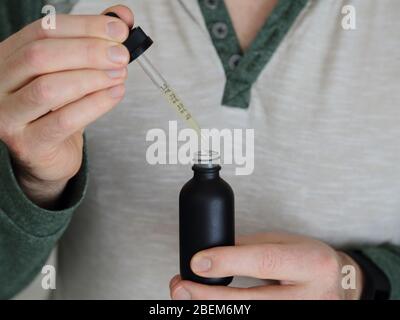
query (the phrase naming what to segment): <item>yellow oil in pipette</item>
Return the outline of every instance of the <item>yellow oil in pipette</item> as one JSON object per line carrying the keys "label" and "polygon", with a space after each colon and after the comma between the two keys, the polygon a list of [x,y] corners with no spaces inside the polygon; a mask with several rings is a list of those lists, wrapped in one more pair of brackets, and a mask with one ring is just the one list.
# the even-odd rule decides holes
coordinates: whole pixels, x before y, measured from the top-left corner
{"label": "yellow oil in pipette", "polygon": [[142,68],[152,81],[162,92],[165,97],[169,103],[182,118],[186,122],[189,127],[195,130],[201,140],[200,143],[201,147],[198,149],[202,149],[207,145],[207,141],[203,135],[202,135],[200,126],[186,107],[182,101],[156,68],[154,66],[146,56],[147,55],[143,54],[137,58],[137,61]]}
{"label": "yellow oil in pipette", "polygon": [[197,122],[193,117],[189,111],[187,109],[181,100],[173,90],[167,83],[164,83],[161,89],[165,96],[165,97],[170,104],[176,111],[186,122],[188,126],[195,130],[200,137],[201,135],[201,129]]}
{"label": "yellow oil in pipette", "polygon": [[[153,40],[145,34],[145,32],[139,27],[135,27],[130,30],[129,35],[125,42],[122,44],[126,47],[130,54],[130,64],[135,59],[144,71],[152,81],[162,92],[169,103],[186,122],[188,126],[195,130],[200,139],[201,149],[206,145],[207,140],[202,136],[200,127],[183,103],[158,70],[154,66],[146,56],[145,51],[153,44]],[[119,18],[117,14],[111,12],[105,14],[112,17]]]}

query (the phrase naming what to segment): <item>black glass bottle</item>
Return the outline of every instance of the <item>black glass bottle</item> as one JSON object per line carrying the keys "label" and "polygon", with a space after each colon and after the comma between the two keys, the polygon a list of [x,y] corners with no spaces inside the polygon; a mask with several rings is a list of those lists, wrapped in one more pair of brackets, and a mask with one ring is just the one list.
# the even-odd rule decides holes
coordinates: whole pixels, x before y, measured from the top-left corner
{"label": "black glass bottle", "polygon": [[199,156],[192,168],[194,172],[193,178],[186,183],[181,190],[179,198],[179,227],[180,249],[180,272],[182,279],[210,285],[227,285],[232,281],[232,277],[218,278],[209,278],[201,277],[193,273],[190,267],[190,261],[194,254],[202,250],[218,246],[227,246],[234,245],[234,194],[232,189],[229,184],[222,179],[219,174],[221,166],[215,163],[215,153],[211,153],[204,155],[204,153]]}

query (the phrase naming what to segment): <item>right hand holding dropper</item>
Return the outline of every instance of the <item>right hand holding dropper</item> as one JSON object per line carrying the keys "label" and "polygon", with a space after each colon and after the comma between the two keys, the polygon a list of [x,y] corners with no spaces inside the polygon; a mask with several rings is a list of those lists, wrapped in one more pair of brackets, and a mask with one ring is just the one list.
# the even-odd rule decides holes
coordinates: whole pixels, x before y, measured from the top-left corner
{"label": "right hand holding dropper", "polygon": [[0,43],[0,138],[7,146],[12,157],[16,177],[21,187],[29,198],[41,207],[50,208],[55,206],[67,183],[79,171],[82,161],[84,128],[109,111],[120,102],[125,92],[124,82],[127,76],[127,65],[129,61],[129,52],[121,43],[126,40],[129,32],[128,26],[133,26],[133,14],[127,7],[115,6],[103,12],[114,12],[123,20],[103,15],[84,16],[72,15],[57,15],[55,30],[44,30],[40,19]]}

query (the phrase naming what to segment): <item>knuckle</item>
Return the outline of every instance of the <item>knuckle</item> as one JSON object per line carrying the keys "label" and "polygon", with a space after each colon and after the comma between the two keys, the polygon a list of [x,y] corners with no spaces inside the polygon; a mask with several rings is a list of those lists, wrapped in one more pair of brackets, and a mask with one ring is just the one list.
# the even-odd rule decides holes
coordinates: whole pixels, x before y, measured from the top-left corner
{"label": "knuckle", "polygon": [[265,246],[262,250],[259,261],[258,270],[259,274],[263,277],[270,273],[271,272],[277,270],[279,267],[281,258],[277,250],[269,246]]}
{"label": "knuckle", "polygon": [[64,113],[60,112],[58,116],[57,114],[56,121],[56,127],[54,131],[57,133],[57,132],[61,134],[65,132],[70,132],[72,129],[74,124],[71,118],[66,116]]}
{"label": "knuckle", "polygon": [[320,252],[317,258],[317,268],[325,274],[327,275],[331,275],[333,277],[337,276],[340,272],[340,263],[336,255],[329,251],[327,252]]}
{"label": "knuckle", "polygon": [[98,58],[99,52],[101,52],[101,50],[99,50],[99,40],[89,40],[85,45],[84,52],[84,56],[86,60],[86,62],[91,64],[95,64],[97,63],[99,59]]}
{"label": "knuckle", "polygon": [[69,120],[61,113],[57,113],[59,114],[55,115],[50,124],[38,126],[35,131],[35,137],[36,141],[39,141],[44,144],[50,144],[53,140],[63,136],[65,130],[67,130],[70,125]]}
{"label": "knuckle", "polygon": [[35,104],[42,104],[52,100],[54,95],[54,92],[50,83],[46,79],[42,78],[39,78],[33,82],[27,91],[26,96],[27,94],[26,98],[30,103]]}
{"label": "knuckle", "polygon": [[85,91],[92,91],[102,89],[106,87],[110,83],[110,79],[104,75],[103,71],[100,75],[96,73],[96,74],[91,75],[90,73],[88,76],[88,81],[82,81],[84,82],[80,85],[84,90]]}
{"label": "knuckle", "polygon": [[34,31],[36,34],[38,39],[45,39],[50,37],[50,33],[49,33],[48,29],[44,28],[42,24],[43,19],[38,19],[40,20],[36,20],[33,24],[33,27]]}
{"label": "knuckle", "polygon": [[40,41],[36,41],[31,44],[25,49],[24,56],[24,62],[35,69],[39,69],[39,71],[46,62],[46,54],[45,49],[43,45]]}

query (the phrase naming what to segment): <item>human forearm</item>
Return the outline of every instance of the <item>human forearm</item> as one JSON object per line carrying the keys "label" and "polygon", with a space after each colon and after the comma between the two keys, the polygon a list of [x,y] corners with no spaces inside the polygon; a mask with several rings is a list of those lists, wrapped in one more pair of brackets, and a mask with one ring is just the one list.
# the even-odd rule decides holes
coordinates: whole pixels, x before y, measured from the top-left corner
{"label": "human forearm", "polygon": [[18,183],[12,168],[9,154],[4,144],[0,140],[0,262],[0,299],[7,299],[12,297],[26,286],[37,274],[54,246],[67,227],[73,213],[83,198],[86,190],[87,182],[87,169],[85,157],[80,171],[68,184],[59,202],[59,207],[57,211],[44,210],[28,199]]}

